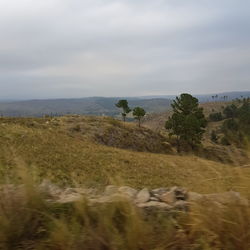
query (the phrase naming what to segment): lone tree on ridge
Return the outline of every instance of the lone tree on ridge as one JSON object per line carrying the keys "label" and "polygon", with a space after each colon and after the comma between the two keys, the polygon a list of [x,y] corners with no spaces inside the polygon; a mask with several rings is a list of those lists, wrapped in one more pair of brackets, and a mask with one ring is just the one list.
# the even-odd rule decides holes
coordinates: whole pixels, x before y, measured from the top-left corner
{"label": "lone tree on ridge", "polygon": [[172,116],[166,121],[165,128],[170,131],[170,135],[177,135],[177,150],[180,151],[180,143],[182,142],[192,147],[192,149],[197,145],[201,143],[202,136],[205,131],[205,129],[207,122],[203,113],[203,108],[200,109],[198,99],[189,94],[184,93],[179,96],[181,97],[176,97],[172,104],[173,112]]}
{"label": "lone tree on ridge", "polygon": [[146,113],[144,109],[140,107],[135,107],[133,110],[133,114],[134,118],[138,120],[138,125],[140,128],[141,124],[141,120],[145,115]]}
{"label": "lone tree on ridge", "polygon": [[128,101],[126,100],[119,100],[118,103],[114,104],[117,106],[115,107],[122,108],[122,114],[121,112],[123,120],[125,123],[126,117],[126,116],[131,110],[128,105]]}

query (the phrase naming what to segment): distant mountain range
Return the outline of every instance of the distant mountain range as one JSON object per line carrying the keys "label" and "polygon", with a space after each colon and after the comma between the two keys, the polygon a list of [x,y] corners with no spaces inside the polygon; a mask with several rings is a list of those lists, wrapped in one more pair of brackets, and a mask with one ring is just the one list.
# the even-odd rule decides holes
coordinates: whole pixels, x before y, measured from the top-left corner
{"label": "distant mountain range", "polygon": [[[164,96],[160,96],[128,97],[93,97],[69,99],[52,99],[17,101],[0,101],[0,115],[5,116],[35,116],[37,117],[45,115],[57,115],[74,114],[97,115],[117,116],[120,112],[120,111],[115,105],[119,99],[127,99],[131,108],[138,106],[143,107],[148,113],[159,112],[163,112],[169,109],[172,101],[176,96],[174,95],[168,95]],[[250,97],[250,91],[246,91],[242,92],[231,92],[206,95],[195,95],[201,102],[220,101],[226,100],[229,101],[233,99],[240,98]]]}
{"label": "distant mountain range", "polygon": [[[209,94],[202,94],[194,95],[195,97],[199,99],[200,102],[205,102],[216,101],[223,101],[225,96],[228,101],[230,101],[239,98],[245,98],[250,97],[250,91],[236,91],[232,92],[215,93]],[[151,96],[147,96],[137,97],[140,98],[145,99],[160,98],[173,99],[177,96],[175,95],[153,95]]]}
{"label": "distant mountain range", "polygon": [[[18,101],[12,102],[0,102],[0,115],[5,116],[36,116],[51,115],[56,116],[68,114],[102,115],[113,116],[119,115],[120,111],[115,105],[120,98],[91,97],[87,98],[71,99],[59,99],[37,100]],[[138,106],[143,107],[146,111],[150,113],[155,112],[162,112],[166,110],[170,107],[171,101],[170,99],[162,98],[145,99],[135,98],[126,98],[129,102],[129,106],[132,108]]]}

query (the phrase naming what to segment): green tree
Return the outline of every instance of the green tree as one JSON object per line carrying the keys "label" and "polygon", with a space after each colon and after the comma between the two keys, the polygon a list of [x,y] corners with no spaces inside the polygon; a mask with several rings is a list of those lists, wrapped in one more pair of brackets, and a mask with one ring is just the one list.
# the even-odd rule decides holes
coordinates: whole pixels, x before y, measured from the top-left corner
{"label": "green tree", "polygon": [[207,122],[203,113],[203,109],[199,107],[198,99],[189,94],[184,93],[179,96],[181,97],[176,97],[172,104],[173,111],[173,115],[166,121],[165,127],[170,131],[170,135],[177,135],[177,150],[180,151],[180,142],[184,142],[193,148],[195,146],[201,143],[202,136],[205,131],[205,129]]}
{"label": "green tree", "polygon": [[212,121],[219,121],[223,120],[223,117],[221,112],[217,112],[219,113],[211,113],[209,116],[209,120]]}
{"label": "green tree", "polygon": [[250,102],[249,100],[245,100],[242,105],[238,110],[238,115],[240,127],[243,132],[248,135],[250,135],[250,106]]}
{"label": "green tree", "polygon": [[228,118],[235,118],[237,115],[237,106],[234,104],[232,104],[228,106],[223,110],[223,112],[227,119]]}
{"label": "green tree", "polygon": [[235,144],[240,147],[242,146],[246,146],[249,144],[250,136],[250,129],[249,131],[250,123],[250,100],[246,98],[242,99],[238,99],[241,100],[240,105],[237,106],[233,104],[230,105],[225,108],[224,113],[228,119],[226,119],[223,123],[221,127],[221,131],[224,135],[228,142],[228,144],[223,143],[226,145]]}
{"label": "green tree", "polygon": [[140,128],[141,124],[141,120],[145,115],[146,113],[144,109],[140,107],[135,107],[133,110],[133,114],[134,118],[138,120],[138,125]]}
{"label": "green tree", "polygon": [[131,110],[128,105],[128,101],[126,100],[119,100],[118,103],[114,104],[117,106],[115,107],[122,108],[123,112],[122,113],[123,120],[125,123],[126,116]]}
{"label": "green tree", "polygon": [[238,121],[234,120],[236,119],[231,118],[226,120],[223,123],[221,128],[222,132],[229,130],[232,131],[238,131],[239,129],[239,125]]}

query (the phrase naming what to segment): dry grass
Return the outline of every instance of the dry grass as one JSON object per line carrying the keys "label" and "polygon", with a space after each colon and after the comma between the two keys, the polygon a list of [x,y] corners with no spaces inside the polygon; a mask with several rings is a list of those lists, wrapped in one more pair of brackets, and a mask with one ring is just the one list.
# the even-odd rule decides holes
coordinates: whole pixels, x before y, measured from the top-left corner
{"label": "dry grass", "polygon": [[[179,214],[169,215],[156,213],[146,217],[143,213],[126,201],[96,207],[90,206],[85,199],[75,204],[53,204],[45,200],[43,195],[36,191],[35,184],[45,178],[63,185],[76,185],[93,186],[97,188],[116,182],[138,188],[147,187],[151,188],[177,185],[185,187],[193,191],[205,193],[221,192],[234,189],[250,200],[250,167],[242,168],[210,161],[193,156],[183,156],[137,152],[100,145],[78,131],[69,130],[75,123],[74,117],[53,120],[37,119],[2,119],[0,125],[0,174],[2,183],[24,183],[23,193],[1,194],[0,209],[0,249],[7,250],[17,249],[56,250],[78,250],[82,249],[103,250],[136,250],[195,249],[218,249],[246,250],[250,249],[250,207],[229,206],[223,208],[215,207],[211,204],[193,206],[188,214]],[[94,118],[87,118],[85,125],[81,123],[80,131],[92,126],[91,131],[96,127],[96,123],[101,121]],[[29,176],[16,174],[21,165],[28,169]],[[108,123],[114,126],[124,126],[111,119]]]}
{"label": "dry grass", "polygon": [[[20,160],[28,167],[29,171],[38,182],[46,178],[63,185],[76,185],[103,186],[111,183],[116,179],[122,180],[123,183],[134,187],[141,187],[143,186],[152,187],[180,185],[201,192],[211,192],[219,190],[239,189],[238,184],[239,168],[210,161],[190,155],[191,156],[183,156],[137,152],[109,147],[97,144],[87,139],[77,136],[58,126],[48,125],[37,120],[37,125],[31,127],[21,123],[8,123],[1,125],[0,130],[1,141],[0,150],[0,160],[1,164],[0,173],[3,179],[7,180],[12,178],[13,169],[18,165]],[[244,174],[247,178],[250,173],[250,168],[244,168]],[[202,185],[207,182],[211,184],[208,190],[208,185]]]}
{"label": "dry grass", "polygon": [[[250,208],[232,205],[221,207],[211,203],[193,205],[188,213],[175,212],[167,213],[155,212],[147,215],[127,201],[122,201],[95,206],[89,205],[87,198],[75,203],[65,204],[58,204],[49,202],[38,192],[30,179],[25,178],[18,181],[24,184],[22,192],[15,192],[10,195],[1,195],[0,208],[0,249],[7,250],[21,249],[38,250],[80,250],[84,249],[99,250],[150,250],[182,250],[213,249],[222,250],[226,249],[235,250],[248,250],[250,246]],[[249,178],[248,182],[242,181],[242,185],[249,184],[245,188],[250,196]],[[211,188],[209,181],[203,184],[207,189]]]}

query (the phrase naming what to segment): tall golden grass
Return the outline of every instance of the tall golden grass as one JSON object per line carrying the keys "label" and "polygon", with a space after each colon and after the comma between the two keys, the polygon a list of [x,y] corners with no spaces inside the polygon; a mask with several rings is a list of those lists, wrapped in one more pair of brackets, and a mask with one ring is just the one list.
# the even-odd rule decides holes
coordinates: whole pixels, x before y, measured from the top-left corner
{"label": "tall golden grass", "polygon": [[[160,212],[145,213],[126,200],[92,206],[86,197],[76,203],[61,204],[47,200],[45,193],[39,192],[33,179],[25,173],[18,177],[15,185],[7,184],[1,186],[0,217],[0,249],[7,250],[17,249],[56,250],[78,250],[83,249],[106,250],[144,250],[191,249],[250,250],[250,207],[235,205],[219,206],[213,203],[199,204],[193,204],[188,213],[180,212]],[[239,175],[239,181],[242,191],[242,195],[250,197],[250,181]],[[208,179],[203,185],[210,189],[210,184]],[[16,184],[19,188],[15,189]]]}
{"label": "tall golden grass", "polygon": [[[76,203],[64,204],[53,203],[46,200],[46,194],[37,191],[37,184],[45,178],[61,185],[70,186],[85,185],[100,188],[115,181],[136,188],[148,187],[153,188],[178,185],[200,193],[224,192],[230,190],[238,191],[250,201],[250,167],[242,168],[210,161],[193,156],[183,156],[135,152],[98,145],[83,137],[73,136],[71,132],[57,125],[47,125],[46,120],[32,119],[14,120],[5,120],[0,125],[0,181],[2,185],[0,192],[0,249],[7,250],[15,249],[56,250],[78,250],[83,249],[100,250],[163,250],[167,249],[222,250],[250,250],[250,208],[230,205],[221,208],[212,204],[201,205],[193,205],[188,213],[155,213],[147,215],[142,211],[134,207],[131,203],[124,201],[92,207],[88,202],[87,197]],[[12,184],[23,187],[17,191]],[[21,169],[17,175],[16,169]]]}

